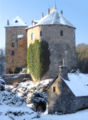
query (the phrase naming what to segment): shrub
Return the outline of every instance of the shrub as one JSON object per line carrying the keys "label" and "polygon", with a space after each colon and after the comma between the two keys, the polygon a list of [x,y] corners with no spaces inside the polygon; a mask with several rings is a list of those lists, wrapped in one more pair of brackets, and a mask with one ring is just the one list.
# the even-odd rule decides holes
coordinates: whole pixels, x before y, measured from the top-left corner
{"label": "shrub", "polygon": [[40,79],[48,70],[50,62],[49,55],[50,57],[50,53],[48,47],[48,43],[44,41],[39,42],[41,41],[37,40],[35,40],[34,44],[30,44],[30,45],[28,49],[27,56],[27,66],[31,75],[33,79],[40,80]]}

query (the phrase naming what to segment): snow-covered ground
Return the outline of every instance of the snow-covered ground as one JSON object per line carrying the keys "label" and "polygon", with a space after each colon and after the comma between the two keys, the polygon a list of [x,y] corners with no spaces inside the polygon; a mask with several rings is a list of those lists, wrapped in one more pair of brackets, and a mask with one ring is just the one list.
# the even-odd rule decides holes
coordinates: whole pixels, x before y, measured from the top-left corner
{"label": "snow-covered ground", "polygon": [[[35,92],[36,91],[42,91],[44,87],[46,87],[48,83],[52,81],[51,79],[47,79],[49,80],[42,81],[39,83],[33,83],[32,81],[28,81],[20,83],[15,89],[13,86],[7,86],[6,84],[6,90],[1,91],[2,89],[0,91],[0,120],[34,120],[32,119],[37,120],[88,120],[88,109],[71,114],[59,115],[54,115],[42,114],[40,115],[32,110],[31,108],[27,107],[26,103],[24,101],[22,97],[24,97],[25,99],[25,95],[31,96],[33,91]],[[70,79],[71,80],[66,82],[68,82],[67,84],[69,85],[76,82],[79,81],[78,83],[80,83],[79,85],[83,83],[84,86],[88,87],[87,84],[88,83],[87,80],[88,75],[80,74],[81,75],[77,74],[74,75],[70,74]],[[1,87],[4,86],[4,82],[0,77],[0,85]],[[77,77],[79,79],[76,81]],[[18,96],[18,95],[23,96],[21,97]],[[74,80],[72,79],[71,78],[74,78]],[[81,81],[84,80],[84,82]],[[30,91],[30,93],[27,92]],[[73,88],[72,90],[74,90]]]}
{"label": "snow-covered ground", "polygon": [[0,120],[30,120],[34,118],[37,118],[38,114],[33,111],[29,108],[24,105],[23,107],[23,105],[18,107],[16,106],[2,105],[0,105]]}
{"label": "snow-covered ground", "polygon": [[88,110],[83,110],[85,111],[81,111],[73,114],[61,115],[41,115],[39,119],[34,119],[37,120],[88,120]]}
{"label": "snow-covered ground", "polygon": [[5,90],[7,89],[3,89],[5,84],[4,85],[4,81],[0,78],[0,89],[1,87],[0,92],[0,120],[30,120],[34,118],[38,117],[38,113],[34,112],[33,110],[28,107],[27,106],[23,98],[18,96],[16,93],[13,93],[10,91]]}
{"label": "snow-covered ground", "polygon": [[5,85],[6,89],[11,89],[11,91],[18,94],[18,96],[20,96],[24,98],[27,104],[30,104],[31,97],[32,97],[34,92],[43,92],[43,89],[48,85],[46,84],[50,84],[48,83],[52,81],[52,79],[45,79],[47,80],[43,80],[40,82],[34,82],[29,80],[29,81],[22,82],[17,85],[17,87],[11,86],[6,85],[6,87]]}

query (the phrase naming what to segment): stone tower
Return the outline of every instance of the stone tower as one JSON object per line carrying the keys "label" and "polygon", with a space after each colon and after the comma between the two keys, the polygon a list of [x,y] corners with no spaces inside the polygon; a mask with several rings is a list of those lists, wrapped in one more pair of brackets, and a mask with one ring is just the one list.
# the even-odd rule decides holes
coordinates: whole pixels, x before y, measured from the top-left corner
{"label": "stone tower", "polygon": [[52,8],[54,9],[48,10],[48,14],[44,17],[44,15],[38,22],[34,21],[32,25],[27,30],[27,36],[28,48],[31,43],[34,43],[35,39],[37,39],[41,41],[43,40],[48,42],[49,46],[50,54],[50,64],[49,69],[45,76],[48,77],[55,77],[58,73],[58,66],[63,64],[62,63],[63,59],[64,61],[64,63],[68,68],[70,70],[74,67],[75,67],[77,62],[76,59],[75,41],[75,27],[65,18],[64,18],[62,10],[60,13],[59,13],[56,8]]}
{"label": "stone tower", "polygon": [[5,27],[6,33],[6,73],[17,72],[19,72],[22,68],[26,67],[26,62],[27,46],[27,41],[26,34],[26,30],[25,30],[27,26],[19,17],[17,17],[12,21],[11,25],[8,20],[7,22],[7,26]]}

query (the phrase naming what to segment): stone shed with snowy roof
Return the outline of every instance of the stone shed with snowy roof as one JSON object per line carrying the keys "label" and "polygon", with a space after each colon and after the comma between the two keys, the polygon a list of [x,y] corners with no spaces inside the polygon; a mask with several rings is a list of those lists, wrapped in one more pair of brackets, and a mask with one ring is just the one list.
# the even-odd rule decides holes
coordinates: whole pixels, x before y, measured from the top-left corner
{"label": "stone shed with snowy roof", "polygon": [[19,72],[22,68],[26,67],[26,63],[27,51],[27,43],[26,30],[25,30],[27,26],[21,19],[21,18],[17,16],[11,23],[8,21],[7,22],[7,26],[5,27],[6,33],[6,73]]}
{"label": "stone shed with snowy roof", "polygon": [[76,112],[76,111],[88,108],[88,74],[86,75],[87,74],[77,73],[68,73],[67,75],[67,70],[65,66],[61,66],[59,70],[59,74],[52,82],[51,81],[47,87],[46,92],[47,90],[48,102],[48,112],[53,114],[54,113],[58,113],[63,114]]}
{"label": "stone shed with snowy roof", "polygon": [[40,19],[39,21],[32,21],[32,26],[28,27],[27,32],[27,41],[28,45],[26,46],[30,47],[29,46],[32,42],[33,44],[36,39],[41,41],[42,40],[47,41],[49,45],[50,55],[50,64],[49,69],[45,76],[48,77],[55,77],[58,73],[58,66],[62,64],[62,62],[63,58],[66,65],[67,65],[69,70],[74,67],[76,66],[76,59],[75,42],[75,28],[67,19],[63,17],[63,13],[61,12],[59,13],[56,8],[51,9],[53,10],[48,10],[48,14]]}

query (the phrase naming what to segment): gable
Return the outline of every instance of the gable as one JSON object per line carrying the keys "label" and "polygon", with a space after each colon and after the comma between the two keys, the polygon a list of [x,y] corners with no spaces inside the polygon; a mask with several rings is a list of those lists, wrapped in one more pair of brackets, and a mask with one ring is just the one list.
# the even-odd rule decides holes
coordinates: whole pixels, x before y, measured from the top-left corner
{"label": "gable", "polygon": [[66,85],[65,81],[59,76],[51,82],[48,88],[48,92],[50,95],[50,92],[53,96],[53,94],[61,96],[65,95],[64,96],[68,95],[73,96],[74,96],[73,92],[71,90],[67,84]]}

